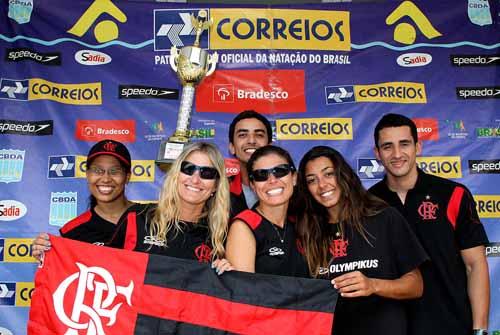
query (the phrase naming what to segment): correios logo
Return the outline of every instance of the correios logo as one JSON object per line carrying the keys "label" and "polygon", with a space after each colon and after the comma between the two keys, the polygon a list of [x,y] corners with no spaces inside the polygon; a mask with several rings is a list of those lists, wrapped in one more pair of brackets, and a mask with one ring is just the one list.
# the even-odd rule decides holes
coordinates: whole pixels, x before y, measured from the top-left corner
{"label": "correios logo", "polygon": [[405,53],[407,54],[400,55],[397,59],[397,64],[403,67],[416,67],[428,65],[432,61],[432,57],[430,54],[422,53]]}
{"label": "correios logo", "polygon": [[276,119],[276,125],[277,139],[282,140],[353,140],[352,118],[305,118],[303,119]]}
{"label": "correios logo", "polygon": [[500,218],[500,195],[475,195],[474,198],[476,205],[479,217],[482,218]]}
{"label": "correios logo", "polygon": [[75,58],[76,62],[83,65],[91,65],[89,66],[101,65],[106,64],[111,62],[112,58],[108,55],[102,52],[91,50],[81,50],[77,52],[76,51]]}
{"label": "correios logo", "polygon": [[18,201],[14,200],[0,200],[0,221],[13,221],[21,218],[26,215],[27,211],[26,206],[22,203]]}
{"label": "correios logo", "polygon": [[459,156],[433,156],[431,157],[417,157],[416,162],[420,169],[427,173],[445,178],[462,178],[461,160]]}

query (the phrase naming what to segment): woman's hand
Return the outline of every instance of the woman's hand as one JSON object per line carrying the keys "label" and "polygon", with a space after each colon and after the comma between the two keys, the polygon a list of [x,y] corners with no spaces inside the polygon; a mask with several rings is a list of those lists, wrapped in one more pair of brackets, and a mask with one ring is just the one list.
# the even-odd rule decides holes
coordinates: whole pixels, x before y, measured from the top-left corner
{"label": "woman's hand", "polygon": [[50,243],[48,234],[44,233],[40,233],[33,241],[32,244],[32,256],[38,260],[39,261],[41,261],[43,257],[44,252],[50,250],[51,245]]}
{"label": "woman's hand", "polygon": [[355,271],[353,272],[347,273],[333,279],[331,282],[338,291],[342,297],[348,298],[369,296],[377,292],[376,284],[376,280],[372,278],[368,278],[359,271]]}
{"label": "woman's hand", "polygon": [[227,259],[223,258],[224,259],[217,259],[212,262],[212,268],[215,268],[216,273],[219,275],[220,275],[227,271],[231,271],[235,269],[234,268]]}

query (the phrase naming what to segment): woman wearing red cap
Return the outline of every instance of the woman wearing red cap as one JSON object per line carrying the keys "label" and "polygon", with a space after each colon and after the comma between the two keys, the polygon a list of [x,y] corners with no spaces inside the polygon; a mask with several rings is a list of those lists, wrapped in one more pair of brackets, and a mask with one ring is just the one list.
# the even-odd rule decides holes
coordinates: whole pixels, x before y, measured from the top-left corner
{"label": "woman wearing red cap", "polygon": [[[95,144],[90,150],[87,156],[87,163],[86,178],[90,194],[90,209],[64,225],[60,230],[61,236],[76,240],[101,245],[109,241],[114,233],[118,222],[129,208],[134,212],[145,210],[147,206],[133,203],[126,198],[125,189],[131,175],[131,159],[129,151],[122,143],[112,140],[104,140]],[[33,241],[33,256],[39,259],[43,252],[50,249],[50,244],[47,234],[42,233]]]}

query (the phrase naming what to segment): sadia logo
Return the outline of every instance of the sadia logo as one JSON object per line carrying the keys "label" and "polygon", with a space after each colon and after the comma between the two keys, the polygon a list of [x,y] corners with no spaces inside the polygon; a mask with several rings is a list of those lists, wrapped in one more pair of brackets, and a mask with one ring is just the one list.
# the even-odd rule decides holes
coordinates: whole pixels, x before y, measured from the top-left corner
{"label": "sadia logo", "polygon": [[457,87],[456,90],[457,98],[465,100],[468,99],[500,99],[500,86],[492,86],[490,87]]}
{"label": "sadia logo", "polygon": [[4,245],[3,252],[3,262],[24,263],[33,263],[37,261],[32,255],[32,245],[33,239],[17,238],[9,238],[0,240],[0,246]]}
{"label": "sadia logo", "polygon": [[5,62],[18,62],[27,60],[36,62],[40,64],[47,65],[61,65],[61,53],[41,53],[29,48],[17,48],[15,49],[7,49],[6,52]]}
{"label": "sadia logo", "polygon": [[376,102],[399,103],[427,103],[426,96],[425,85],[421,83],[405,82],[388,82],[384,83],[369,85],[352,85],[330,86],[325,86],[326,104],[331,104],[355,102]]}
{"label": "sadia logo", "polygon": [[[154,30],[155,34],[154,41],[154,51],[169,51],[172,46],[181,47],[194,44],[196,35],[195,29],[193,27],[191,21],[191,15],[197,16],[201,8],[191,9],[168,9],[154,10]],[[201,48],[208,48],[208,36],[211,32],[201,34],[200,43]],[[208,17],[212,17],[209,13]],[[208,12],[208,9],[203,9]]]}
{"label": "sadia logo", "polygon": [[437,119],[433,118],[413,118],[414,123],[416,124],[418,136],[418,141],[424,140],[428,140],[435,141],[439,140],[439,130],[438,123]]}
{"label": "sadia logo", "polygon": [[111,139],[122,142],[135,142],[135,120],[77,120],[75,136],[78,140],[87,141],[93,141],[95,142],[106,139]]}
{"label": "sadia logo", "polygon": [[81,50],[76,53],[75,54],[75,59],[77,63],[84,65],[94,66],[97,65],[103,65],[111,62],[112,58],[108,55],[102,52],[91,50]]}
{"label": "sadia logo", "polygon": [[53,135],[53,120],[37,121],[29,121],[7,120],[0,120],[0,134],[12,134],[17,135],[38,136]]}
{"label": "sadia logo", "polygon": [[446,178],[462,178],[461,160],[459,156],[434,156],[432,157],[417,157],[417,164],[424,172],[441,177]]}
{"label": "sadia logo", "polygon": [[469,170],[471,174],[500,174],[500,159],[496,159],[492,160],[469,160],[468,162],[469,166]]}
{"label": "sadia logo", "polygon": [[131,85],[119,85],[119,99],[148,99],[152,98],[157,99],[172,99],[170,100],[178,99],[179,95],[179,91],[177,89],[165,88],[153,87],[149,86]]}
{"label": "sadia logo", "polygon": [[458,67],[467,66],[465,67],[476,66],[482,67],[489,66],[500,66],[500,55],[496,54],[497,55],[450,55],[450,60],[452,65]]}
{"label": "sadia logo", "polygon": [[50,204],[49,223],[50,225],[59,226],[63,226],[66,222],[71,220],[77,216],[77,192],[51,192]]}
{"label": "sadia logo", "polygon": [[277,138],[280,140],[304,140],[308,139],[317,140],[352,140],[353,136],[352,123],[352,118],[310,118],[306,119],[277,119],[276,122]]}
{"label": "sadia logo", "polygon": [[480,218],[500,218],[500,195],[475,195],[474,197],[476,204],[477,210]]}
{"label": "sadia logo", "polygon": [[210,38],[210,49],[288,49],[311,50],[340,50],[347,51],[351,50],[349,12],[341,11],[276,9],[270,8],[264,9],[220,8],[222,9],[212,8],[209,16],[213,18],[214,28]]}
{"label": "sadia logo", "polygon": [[26,215],[27,211],[26,206],[22,203],[18,201],[14,200],[0,200],[0,221],[12,221],[17,220],[21,218]]}
{"label": "sadia logo", "polygon": [[10,183],[11,182],[21,182],[22,178],[25,156],[25,150],[1,149],[0,152],[0,182]]}
{"label": "sadia logo", "polygon": [[[306,108],[304,91],[305,77],[303,70],[219,70],[205,80],[203,85],[198,88],[196,96],[196,111],[201,112],[220,112],[237,113],[242,110],[251,109],[264,114],[291,112],[305,112]],[[271,76],[273,78],[272,82],[268,81]]]}
{"label": "sadia logo", "polygon": [[383,166],[377,159],[373,158],[360,158],[357,162],[358,167],[357,171],[360,179],[382,179],[384,176],[384,172],[385,170]]}
{"label": "sadia logo", "polygon": [[75,178],[75,155],[65,155],[63,156],[49,156],[48,163],[48,179],[69,178]]}
{"label": "sadia logo", "polygon": [[432,56],[430,54],[422,53],[409,53],[401,55],[397,58],[397,64],[403,67],[417,67],[424,66],[430,64],[432,60]]}
{"label": "sadia logo", "polygon": [[0,335],[13,335],[13,334],[9,329],[2,327],[0,327]]}

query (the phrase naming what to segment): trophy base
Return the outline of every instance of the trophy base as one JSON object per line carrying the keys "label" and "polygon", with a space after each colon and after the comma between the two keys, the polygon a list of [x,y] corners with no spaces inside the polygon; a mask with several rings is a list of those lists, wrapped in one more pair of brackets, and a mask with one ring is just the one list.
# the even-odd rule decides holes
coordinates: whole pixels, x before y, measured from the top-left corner
{"label": "trophy base", "polygon": [[166,171],[170,168],[170,166],[177,158],[182,152],[187,142],[180,142],[172,141],[172,137],[167,141],[162,141],[158,153],[157,158],[155,162],[161,170]]}

